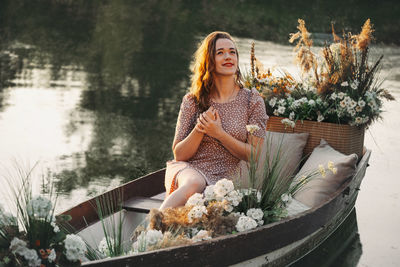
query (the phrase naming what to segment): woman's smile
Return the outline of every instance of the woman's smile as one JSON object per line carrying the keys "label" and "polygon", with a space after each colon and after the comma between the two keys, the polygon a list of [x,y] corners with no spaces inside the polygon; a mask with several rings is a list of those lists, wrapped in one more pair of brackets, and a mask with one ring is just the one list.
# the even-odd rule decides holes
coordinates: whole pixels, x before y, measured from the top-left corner
{"label": "woman's smile", "polygon": [[237,67],[237,60],[238,62],[237,52],[236,48],[234,44],[231,40],[224,38],[216,40],[215,64],[216,63],[215,73],[219,75],[228,76],[232,76],[236,75]]}

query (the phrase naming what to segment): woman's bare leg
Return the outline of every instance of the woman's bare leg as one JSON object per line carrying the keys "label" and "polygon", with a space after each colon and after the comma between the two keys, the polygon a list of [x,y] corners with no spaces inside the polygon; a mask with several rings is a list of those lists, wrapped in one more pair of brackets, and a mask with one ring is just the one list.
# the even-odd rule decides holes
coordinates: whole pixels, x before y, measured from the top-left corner
{"label": "woman's bare leg", "polygon": [[203,176],[197,171],[193,169],[188,168],[181,171],[178,176],[178,182],[179,188],[166,198],[159,209],[162,210],[172,207],[176,207],[185,205],[187,199],[195,193],[199,193],[203,192],[206,186],[206,182]]}

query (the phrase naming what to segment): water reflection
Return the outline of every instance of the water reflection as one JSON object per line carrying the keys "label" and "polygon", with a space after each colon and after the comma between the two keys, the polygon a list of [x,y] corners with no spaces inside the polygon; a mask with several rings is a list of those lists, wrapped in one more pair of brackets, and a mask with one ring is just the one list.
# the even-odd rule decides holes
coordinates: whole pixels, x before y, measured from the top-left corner
{"label": "water reflection", "polygon": [[[56,175],[58,190],[64,192],[87,185],[93,180],[108,181],[113,178],[121,178],[123,182],[163,167],[166,160],[171,157],[170,144],[179,103],[187,85],[190,56],[193,52],[194,36],[182,30],[188,26],[187,18],[181,13],[179,3],[170,6],[175,12],[171,16],[171,11],[155,3],[147,7],[128,5],[122,1],[114,1],[99,10],[99,15],[85,68],[90,74],[87,81],[87,89],[82,92],[80,107],[93,112],[94,116],[90,143],[86,151],[76,153],[71,157],[76,161],[80,161],[82,167],[64,170]],[[72,135],[77,128],[72,121],[68,135]],[[141,25],[141,27],[131,27],[131,25]]]}
{"label": "water reflection", "polygon": [[[300,16],[312,25],[311,30],[321,32],[330,32],[329,18],[335,18],[338,22],[337,27],[357,33],[367,13],[376,25],[377,40],[399,43],[396,33],[399,23],[396,2],[369,9],[372,1],[347,3],[346,12],[337,7],[341,1],[331,2],[316,1],[314,5],[300,0],[282,9],[281,1],[235,1],[227,5],[225,1],[212,0],[196,1],[148,1],[44,0],[40,1],[2,0],[0,4],[0,163],[7,162],[11,156],[22,156],[33,161],[40,159],[49,165],[50,178],[56,181],[57,191],[64,194],[59,202],[59,211],[68,208],[99,192],[164,166],[165,161],[171,158],[171,144],[180,101],[189,85],[189,66],[198,36],[217,29],[228,31],[238,37],[242,68],[248,66],[248,54],[251,41],[242,37],[284,42],[285,45],[261,41],[256,42],[259,59],[267,66],[292,66],[292,48],[286,45],[288,33],[294,31]],[[389,77],[385,84],[396,94],[399,87],[399,51],[397,47],[384,46],[376,49],[385,54],[385,65],[384,74]],[[397,113],[391,113],[391,121],[397,121]],[[392,109],[399,110],[393,102]]]}

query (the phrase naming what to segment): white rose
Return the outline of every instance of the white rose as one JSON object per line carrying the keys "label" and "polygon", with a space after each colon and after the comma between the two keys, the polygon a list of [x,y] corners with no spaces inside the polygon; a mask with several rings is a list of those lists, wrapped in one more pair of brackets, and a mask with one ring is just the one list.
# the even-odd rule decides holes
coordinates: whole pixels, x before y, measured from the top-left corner
{"label": "white rose", "polygon": [[185,205],[188,206],[193,206],[200,205],[198,206],[204,205],[204,203],[205,199],[203,199],[203,195],[199,193],[196,193],[192,195],[187,201]]}

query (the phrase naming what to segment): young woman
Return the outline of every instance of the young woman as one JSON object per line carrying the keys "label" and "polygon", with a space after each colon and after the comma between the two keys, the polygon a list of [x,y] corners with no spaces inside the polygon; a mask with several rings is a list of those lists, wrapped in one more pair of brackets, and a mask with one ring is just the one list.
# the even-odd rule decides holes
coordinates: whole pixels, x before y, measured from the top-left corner
{"label": "young woman", "polygon": [[[255,89],[251,90],[243,88],[239,65],[238,51],[232,38],[227,32],[213,32],[204,39],[195,54],[195,63],[190,92],[184,96],[182,102],[178,118],[173,146],[174,160],[167,163],[165,180],[166,192],[166,198],[161,206],[160,210],[184,205],[189,197],[196,192],[201,193],[207,185],[216,183],[221,178],[233,178],[237,173],[240,160],[248,161],[252,149],[258,148],[264,139],[267,118],[264,101]],[[245,126],[250,124],[257,125],[260,129],[254,132],[250,139]]]}

